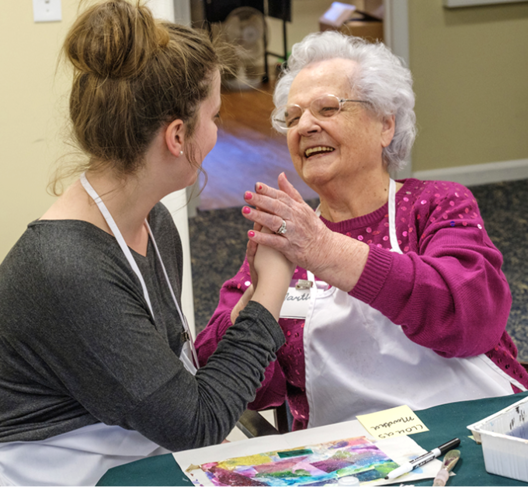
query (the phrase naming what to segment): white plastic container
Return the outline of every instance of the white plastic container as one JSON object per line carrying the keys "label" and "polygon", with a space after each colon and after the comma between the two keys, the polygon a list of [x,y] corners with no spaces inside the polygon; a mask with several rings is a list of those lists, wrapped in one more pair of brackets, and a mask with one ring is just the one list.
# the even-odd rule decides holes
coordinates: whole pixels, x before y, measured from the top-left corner
{"label": "white plastic container", "polygon": [[490,473],[528,482],[528,396],[522,400],[486,418],[467,427],[471,430],[477,443],[482,444],[486,471]]}

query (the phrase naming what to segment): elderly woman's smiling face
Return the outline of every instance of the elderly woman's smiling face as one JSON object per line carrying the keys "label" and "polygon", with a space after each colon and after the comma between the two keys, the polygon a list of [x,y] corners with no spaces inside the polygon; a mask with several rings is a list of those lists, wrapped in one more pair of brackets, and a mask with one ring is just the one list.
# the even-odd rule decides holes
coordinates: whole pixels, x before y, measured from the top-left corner
{"label": "elderly woman's smiling face", "polygon": [[[382,149],[391,143],[394,132],[394,119],[383,121],[370,112],[368,105],[363,103],[346,102],[340,112],[332,117],[320,119],[315,117],[309,110],[304,110],[296,125],[288,129],[287,140],[294,167],[303,180],[317,192],[323,192],[327,184],[334,182],[346,184],[351,179],[367,177],[373,172],[386,171],[382,161]],[[351,87],[351,80],[357,67],[356,61],[342,59],[332,59],[311,64],[302,70],[295,78],[291,86],[288,98],[288,104],[296,104],[305,109],[317,98],[327,94],[335,95],[340,99],[359,99]]]}

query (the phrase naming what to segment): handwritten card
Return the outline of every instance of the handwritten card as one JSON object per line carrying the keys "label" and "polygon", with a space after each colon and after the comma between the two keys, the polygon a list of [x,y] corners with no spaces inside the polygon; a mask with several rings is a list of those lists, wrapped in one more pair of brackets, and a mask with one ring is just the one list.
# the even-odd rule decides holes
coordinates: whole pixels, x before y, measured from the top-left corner
{"label": "handwritten card", "polygon": [[417,416],[407,405],[402,406],[364,415],[358,415],[357,418],[369,433],[377,439],[387,439],[393,437],[408,435],[427,431],[429,430]]}

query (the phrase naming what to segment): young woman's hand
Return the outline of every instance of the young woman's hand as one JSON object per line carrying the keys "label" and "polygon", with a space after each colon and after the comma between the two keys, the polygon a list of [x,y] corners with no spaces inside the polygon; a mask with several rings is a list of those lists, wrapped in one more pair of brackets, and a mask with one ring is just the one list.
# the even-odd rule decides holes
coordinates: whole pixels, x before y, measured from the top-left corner
{"label": "young woman's hand", "polygon": [[[254,266],[255,256],[258,248],[258,244],[253,240],[249,239],[247,244],[246,255],[247,260],[250,268],[251,281],[253,285],[253,288],[256,288],[258,280],[258,274]],[[259,223],[254,223],[253,232],[258,232],[262,231],[262,225],[258,224]]]}
{"label": "young woman's hand", "polygon": [[[257,275],[257,280],[252,300],[260,303],[267,308],[278,321],[281,307],[292,278],[295,266],[281,252],[261,244],[257,248],[254,254],[252,266]],[[259,232],[271,234],[271,231],[267,228],[263,227]]]}
{"label": "young woman's hand", "polygon": [[240,312],[245,308],[248,303],[252,299],[254,292],[254,287],[252,283],[246,290],[237,303],[231,312],[230,318],[232,324],[234,324]]}

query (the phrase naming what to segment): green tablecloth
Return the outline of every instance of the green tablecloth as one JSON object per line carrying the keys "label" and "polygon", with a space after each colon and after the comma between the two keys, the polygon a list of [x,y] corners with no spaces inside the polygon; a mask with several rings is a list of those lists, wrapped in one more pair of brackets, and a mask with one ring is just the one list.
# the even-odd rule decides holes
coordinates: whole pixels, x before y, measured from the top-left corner
{"label": "green tablecloth", "polygon": [[[455,437],[459,437],[461,441],[460,447],[461,457],[454,469],[456,475],[448,481],[448,486],[528,486],[528,483],[487,473],[485,469],[482,447],[469,438],[470,432],[466,427],[528,396],[527,392],[510,396],[448,404],[416,412],[420,418],[430,430],[426,432],[410,436],[424,449],[430,450]],[[110,469],[101,479],[96,486],[192,486],[191,482],[182,472],[172,455],[168,454],[145,459]],[[432,486],[432,479],[412,483],[416,486]]]}

